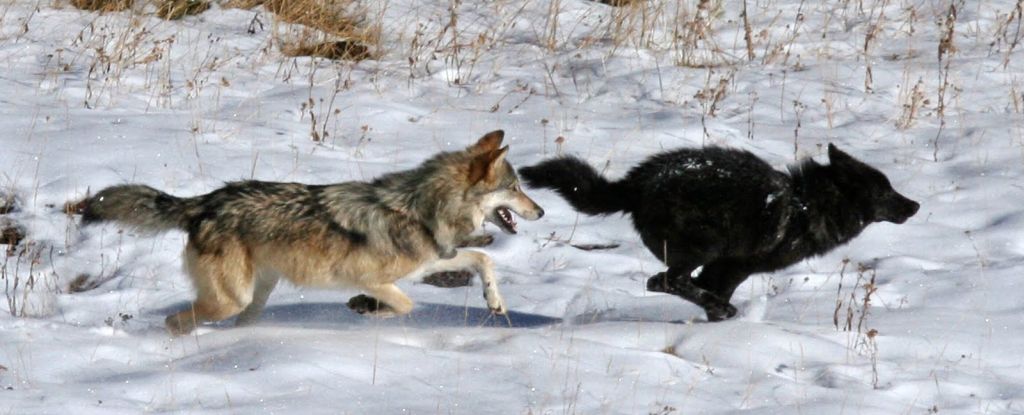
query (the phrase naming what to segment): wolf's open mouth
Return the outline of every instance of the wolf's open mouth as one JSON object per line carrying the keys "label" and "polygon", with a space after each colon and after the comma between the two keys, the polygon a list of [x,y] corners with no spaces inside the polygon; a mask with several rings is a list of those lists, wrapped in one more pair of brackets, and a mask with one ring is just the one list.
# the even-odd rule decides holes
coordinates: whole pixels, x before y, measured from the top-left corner
{"label": "wolf's open mouth", "polygon": [[516,222],[511,211],[507,208],[503,207],[497,207],[493,214],[498,219],[497,224],[506,232],[512,234],[516,234]]}

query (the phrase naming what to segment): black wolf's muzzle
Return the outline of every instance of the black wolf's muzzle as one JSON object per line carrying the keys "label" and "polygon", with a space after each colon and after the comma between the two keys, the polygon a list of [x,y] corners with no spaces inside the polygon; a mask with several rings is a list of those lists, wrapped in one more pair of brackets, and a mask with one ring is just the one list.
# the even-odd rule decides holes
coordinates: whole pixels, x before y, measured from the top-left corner
{"label": "black wolf's muzzle", "polygon": [[895,192],[886,202],[882,204],[880,211],[878,213],[878,219],[898,224],[902,224],[919,210],[920,204]]}

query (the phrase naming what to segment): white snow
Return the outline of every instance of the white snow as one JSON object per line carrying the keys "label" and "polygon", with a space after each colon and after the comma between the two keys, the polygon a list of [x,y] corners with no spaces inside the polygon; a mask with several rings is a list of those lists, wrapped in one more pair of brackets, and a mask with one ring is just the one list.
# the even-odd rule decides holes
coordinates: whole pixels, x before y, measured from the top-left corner
{"label": "white snow", "polygon": [[[381,59],[352,63],[282,56],[278,44],[291,27],[264,11],[221,8],[170,23],[132,11],[101,15],[74,9],[62,1],[0,1],[0,194],[15,196],[19,209],[5,216],[24,228],[28,238],[0,261],[7,302],[0,309],[0,413],[129,413],[168,411],[223,413],[338,413],[833,414],[1024,414],[1024,202],[1024,56],[1017,1],[952,2],[957,8],[953,50],[937,60],[950,1],[747,1],[755,58],[748,62],[740,1],[641,1],[642,6],[615,8],[586,0],[465,2],[398,0],[367,3],[383,34]],[[711,144],[746,149],[780,168],[804,156],[824,161],[829,141],[886,172],[897,189],[923,206],[905,225],[875,224],[848,245],[773,274],[752,276],[732,298],[741,315],[727,322],[707,323],[699,307],[667,295],[644,292],[645,280],[664,267],[643,247],[627,218],[578,216],[554,192],[526,190],[548,213],[484,249],[494,258],[510,318],[490,317],[477,287],[446,289],[410,282],[400,284],[418,304],[409,317],[381,320],[355,315],[343,303],[356,293],[278,286],[261,321],[253,327],[207,326],[190,336],[171,338],[163,328],[164,316],[193,298],[179,258],[185,234],[139,235],[108,225],[83,228],[61,206],[106,186],[137,181],[181,196],[204,193],[237,178],[322,183],[366,179],[415,165],[437,151],[457,149],[498,127],[505,130],[512,164],[522,167],[563,152],[579,155],[613,178],[658,150]],[[68,288],[80,274],[100,285],[74,294]],[[620,244],[616,249],[585,252],[569,245],[573,243]],[[915,84],[926,101],[912,104]]]}

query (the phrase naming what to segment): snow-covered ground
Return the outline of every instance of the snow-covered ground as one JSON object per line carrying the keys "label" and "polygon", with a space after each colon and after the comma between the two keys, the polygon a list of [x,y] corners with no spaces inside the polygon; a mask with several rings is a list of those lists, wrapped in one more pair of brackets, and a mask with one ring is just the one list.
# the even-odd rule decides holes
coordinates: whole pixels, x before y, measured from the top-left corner
{"label": "snow-covered ground", "polygon": [[[296,30],[264,11],[221,8],[171,23],[131,11],[101,15],[70,8],[64,1],[4,0],[0,6],[0,192],[16,199],[16,210],[0,218],[24,228],[27,238],[1,259],[6,302],[0,308],[0,413],[123,413],[154,412],[658,414],[790,413],[831,414],[1024,414],[1024,179],[1024,31],[1019,0],[953,2],[926,0],[846,1],[748,0],[745,24],[742,1],[646,1],[621,9],[586,0],[369,2],[368,22],[381,29],[379,59],[353,63],[282,56],[279,41]],[[671,296],[644,292],[646,278],[662,269],[623,217],[580,217],[551,192],[527,190],[548,213],[484,249],[495,259],[510,319],[490,317],[476,287],[446,289],[408,281],[401,285],[418,304],[409,317],[381,320],[355,315],[343,303],[355,293],[278,286],[259,325],[202,327],[196,335],[174,338],[164,332],[163,317],[193,298],[179,258],[185,234],[137,235],[112,225],[83,228],[61,206],[108,185],[138,181],[178,195],[198,195],[236,178],[323,183],[364,179],[415,165],[437,151],[461,148],[489,130],[505,129],[512,164],[524,166],[563,152],[580,155],[614,178],[657,150],[711,144],[748,149],[779,168],[805,156],[822,160],[829,141],[886,172],[898,190],[921,203],[921,211],[904,225],[874,224],[850,244],[777,273],[751,277],[732,298],[741,315],[727,322],[707,323],[700,308]],[[615,249],[586,252],[570,244],[621,244]]]}

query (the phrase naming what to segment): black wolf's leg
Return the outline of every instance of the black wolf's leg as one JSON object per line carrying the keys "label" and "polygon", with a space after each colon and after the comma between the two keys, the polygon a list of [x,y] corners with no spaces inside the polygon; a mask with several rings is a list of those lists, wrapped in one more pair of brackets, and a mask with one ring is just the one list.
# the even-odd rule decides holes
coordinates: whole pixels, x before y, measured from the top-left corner
{"label": "black wolf's leg", "polygon": [[425,284],[432,285],[438,287],[447,288],[471,286],[474,275],[471,271],[465,270],[459,270],[457,271],[442,271],[430,274],[423,278],[422,282]]}
{"label": "black wolf's leg", "polygon": [[359,294],[348,301],[347,306],[352,310],[359,314],[375,314],[393,312],[391,307],[375,298],[363,294]]}
{"label": "black wolf's leg", "polygon": [[489,234],[482,234],[478,235],[470,236],[459,242],[458,247],[483,247],[491,245],[494,241],[494,236]]}
{"label": "black wolf's leg", "polygon": [[694,281],[695,285],[699,287],[712,292],[718,296],[728,301],[732,296],[737,287],[748,278],[754,269],[741,261],[723,259],[709,263],[704,268],[701,273]]}
{"label": "black wolf's leg", "polygon": [[[452,271],[443,271],[433,273],[424,277],[422,282],[431,285],[444,288],[459,287],[468,286],[472,285],[471,281],[473,274],[467,270],[454,270]],[[483,234],[470,236],[460,241],[458,245],[459,248],[470,247],[483,247],[491,245],[494,241],[494,236],[490,234]]]}
{"label": "black wolf's leg", "polygon": [[693,268],[685,267],[670,267],[667,271],[655,275],[648,280],[647,287],[648,291],[663,292],[675,295],[692,302],[703,308],[709,321],[719,321],[733,317],[738,312],[733,306],[713,292],[697,286],[689,275]]}

